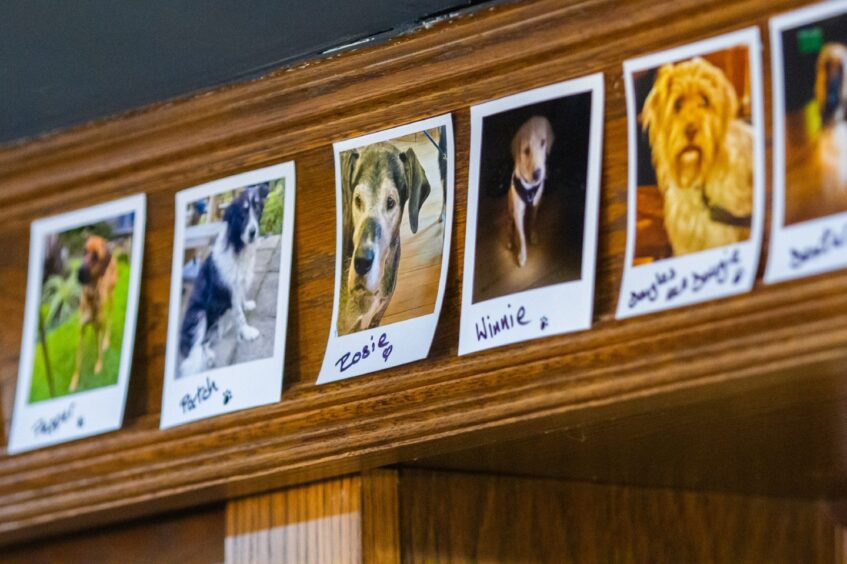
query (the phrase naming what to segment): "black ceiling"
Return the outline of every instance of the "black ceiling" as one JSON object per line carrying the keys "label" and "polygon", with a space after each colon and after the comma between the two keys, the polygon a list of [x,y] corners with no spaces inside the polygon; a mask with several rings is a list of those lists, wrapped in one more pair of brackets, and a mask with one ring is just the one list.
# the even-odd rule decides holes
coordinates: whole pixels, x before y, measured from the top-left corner
{"label": "black ceiling", "polygon": [[484,2],[480,0],[408,0],[208,1],[78,0],[62,2],[43,0],[20,0],[0,3],[0,143],[6,143],[234,81],[247,79],[300,59],[314,57],[328,49],[377,34],[389,37],[435,16]]}

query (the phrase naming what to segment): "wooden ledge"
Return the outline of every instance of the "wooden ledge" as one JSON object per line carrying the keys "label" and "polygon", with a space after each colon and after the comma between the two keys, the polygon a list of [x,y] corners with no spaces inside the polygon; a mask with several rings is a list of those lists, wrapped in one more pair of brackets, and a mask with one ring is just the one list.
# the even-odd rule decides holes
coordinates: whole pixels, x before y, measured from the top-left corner
{"label": "wooden ledge", "polygon": [[[768,16],[805,2],[753,0],[717,3],[692,0],[540,1],[500,6],[370,49],[275,73],[268,78],[152,108],[112,120],[0,150],[0,238],[7,243],[0,257],[0,316],[8,325],[0,334],[0,392],[6,429],[11,415],[23,315],[29,222],[38,217],[140,191],[148,193],[148,228],[138,332],[124,428],[118,432],[13,457],[0,456],[0,544],[197,504],[573,426],[761,390],[812,377],[833,383],[814,390],[835,390],[847,356],[847,274],[841,273],[757,290],[746,296],[624,322],[613,320],[625,244],[626,126],[621,65],[625,58],[750,25],[764,25]],[[606,121],[594,329],[463,357],[456,357],[468,166],[468,104],[598,71],[606,72]],[[298,186],[294,259],[283,401],[277,404],[158,432],[171,259],[175,191],[198,183],[288,159],[296,159]],[[332,385],[314,386],[329,329],[333,295],[335,223],[332,141],[450,111],[454,112],[456,155],[456,216],[445,303],[429,360]],[[833,478],[828,492],[843,491],[843,483]],[[802,407],[812,405],[799,396],[785,399]]]}

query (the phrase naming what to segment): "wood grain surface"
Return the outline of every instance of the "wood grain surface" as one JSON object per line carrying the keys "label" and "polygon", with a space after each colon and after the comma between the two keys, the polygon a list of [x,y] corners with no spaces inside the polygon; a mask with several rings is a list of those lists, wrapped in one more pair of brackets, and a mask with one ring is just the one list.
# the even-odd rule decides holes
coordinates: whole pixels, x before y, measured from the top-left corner
{"label": "wood grain surface", "polygon": [[[64,133],[0,149],[0,288],[0,319],[0,391],[7,430],[14,395],[25,288],[29,223],[35,218],[138,192],[148,193],[148,226],[137,340],[124,427],[118,432],[17,456],[0,456],[0,542],[9,542],[224,499],[545,431],[619,418],[746,391],[765,395],[779,378],[802,382],[810,373],[841,374],[847,358],[847,274],[839,273],[775,287],[758,286],[751,295],[623,322],[613,320],[625,245],[626,125],[621,63],[627,58],[752,25],[766,26],[767,17],[806,2],[792,0],[542,0],[503,5],[439,24],[379,46],[280,71],[260,80],[168,103]],[[470,104],[598,71],[606,73],[606,115],[594,330],[456,358],[466,202]],[[162,432],[157,430],[162,386],[175,192],[198,183],[290,159],[296,160],[298,184],[294,259],[283,402]],[[428,361],[326,386],[314,386],[331,321],[335,228],[332,142],[446,112],[453,112],[456,148],[456,218],[444,308]],[[830,495],[845,494],[844,474],[825,476]],[[845,436],[834,431],[837,452],[844,452]]]}
{"label": "wood grain surface", "polygon": [[226,505],[226,564],[284,562],[292,564],[334,564],[366,562],[370,564],[393,563],[400,561],[398,478],[397,470],[379,469],[356,474],[234,500]]}
{"label": "wood grain surface", "polygon": [[832,563],[842,561],[836,551],[842,532],[819,503],[712,493],[583,484],[528,478],[474,474],[402,471],[400,485],[403,508],[401,523],[404,563],[521,562],[598,563],[710,563],[759,564]]}
{"label": "wood grain surface", "polygon": [[5,547],[0,553],[0,561],[4,564],[108,564],[147,563],[151,562],[189,564],[212,564],[225,562],[225,509],[221,504],[209,507],[193,508],[190,512],[162,515],[136,522],[104,527],[93,531],[65,535],[59,538],[50,538],[13,547]]}
{"label": "wood grain surface", "polygon": [[226,560],[227,564],[284,562],[293,564],[354,563],[361,562],[361,478],[357,475],[328,480],[235,500],[227,504],[226,517]]}

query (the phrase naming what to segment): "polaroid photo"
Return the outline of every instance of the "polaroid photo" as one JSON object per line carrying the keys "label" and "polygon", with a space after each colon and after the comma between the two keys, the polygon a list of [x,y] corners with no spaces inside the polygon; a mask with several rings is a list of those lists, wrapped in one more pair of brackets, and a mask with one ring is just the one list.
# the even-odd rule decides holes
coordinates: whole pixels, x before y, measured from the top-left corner
{"label": "polaroid photo", "polygon": [[775,17],[770,22],[773,92],[773,217],[765,282],[774,283],[847,267],[847,75],[847,2],[827,2]]}
{"label": "polaroid photo", "polygon": [[430,350],[443,300],[449,256],[454,197],[454,153],[451,115],[447,114],[334,144],[336,184],[337,236],[335,291],[330,333],[324,359],[317,383],[322,384],[378,371],[426,358]]}
{"label": "polaroid photo", "polygon": [[459,355],[517,342],[590,328],[592,322],[602,150],[604,99],[603,75],[598,73],[490,101],[471,108],[471,141],[463,290],[459,345]]}
{"label": "polaroid photo", "polygon": [[629,158],[627,239],[624,270],[616,318],[625,318],[731,296],[750,291],[755,281],[764,219],[764,132],[760,37],[758,28],[750,28],[625,62],[624,73],[627,102]]}
{"label": "polaroid photo", "polygon": [[12,454],[115,430],[121,427],[132,361],[139,297],[145,229],[145,195],[138,195],[32,222],[31,226],[27,293],[18,380],[7,452]]}
{"label": "polaroid photo", "polygon": [[281,398],[290,288],[295,204],[295,167],[292,161],[212,181],[177,193],[174,243],[165,374],[160,427],[167,428],[213,416],[276,402]]}

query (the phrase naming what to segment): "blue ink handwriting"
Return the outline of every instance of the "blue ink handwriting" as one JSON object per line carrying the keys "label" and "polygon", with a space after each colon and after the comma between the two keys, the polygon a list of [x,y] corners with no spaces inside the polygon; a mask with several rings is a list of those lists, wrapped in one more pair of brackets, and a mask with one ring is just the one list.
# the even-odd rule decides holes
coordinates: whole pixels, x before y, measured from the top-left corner
{"label": "blue ink handwriting", "polygon": [[334,364],[343,372],[365,359],[366,359],[380,351],[383,361],[387,362],[393,351],[393,346],[389,341],[387,333],[382,333],[376,341],[372,334],[370,337],[370,342],[357,351],[344,353]]}

